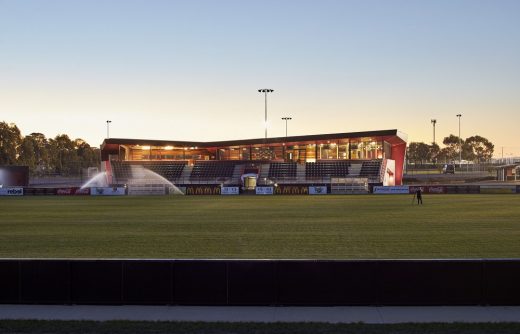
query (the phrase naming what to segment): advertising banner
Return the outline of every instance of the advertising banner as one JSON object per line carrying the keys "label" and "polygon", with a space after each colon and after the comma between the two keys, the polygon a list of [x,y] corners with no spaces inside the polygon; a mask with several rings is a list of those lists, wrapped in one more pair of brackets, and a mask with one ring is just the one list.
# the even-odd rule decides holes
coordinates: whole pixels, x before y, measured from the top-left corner
{"label": "advertising banner", "polygon": [[82,189],[78,187],[70,187],[66,188],[57,188],[56,191],[56,195],[63,195],[67,196],[78,195],[90,195],[90,188],[84,188]]}
{"label": "advertising banner", "polygon": [[239,187],[237,186],[228,186],[226,187],[222,187],[221,191],[221,195],[239,195]]}
{"label": "advertising banner", "polygon": [[416,193],[416,191],[420,188],[422,192],[422,193],[431,194],[444,194],[448,191],[447,190],[445,186],[409,186],[409,193],[412,194]]}
{"label": "advertising banner", "polygon": [[90,188],[90,194],[93,196],[123,196],[127,193],[126,192],[124,187],[92,187],[94,188]]}
{"label": "advertising banner", "polygon": [[56,195],[56,188],[42,188],[38,187],[36,188],[33,187],[29,188],[25,188],[24,191],[24,195],[31,196],[37,196],[52,195]]}
{"label": "advertising banner", "polygon": [[410,190],[409,191],[409,186],[374,186],[373,189],[373,193],[376,194],[408,194]]}
{"label": "advertising banner", "polygon": [[327,187],[325,186],[309,186],[308,193],[311,195],[323,195],[327,194]]}
{"label": "advertising banner", "polygon": [[267,187],[263,186],[265,187],[256,187],[256,194],[259,195],[272,195],[274,194],[273,189],[273,187]]}
{"label": "advertising banner", "polygon": [[483,194],[511,194],[516,193],[516,186],[514,185],[509,186],[507,185],[481,185],[480,188],[480,193]]}
{"label": "advertising banner", "polygon": [[10,187],[8,188],[0,188],[0,196],[23,196],[24,192],[24,189],[21,187]]}
{"label": "advertising banner", "polygon": [[221,193],[221,186],[219,185],[189,185],[191,186],[186,186],[185,194],[188,195],[220,195]]}
{"label": "advertising banner", "polygon": [[480,186],[478,185],[460,185],[462,186],[456,185],[458,186],[446,186],[446,193],[451,194],[455,193],[460,194],[476,194],[480,193]]}

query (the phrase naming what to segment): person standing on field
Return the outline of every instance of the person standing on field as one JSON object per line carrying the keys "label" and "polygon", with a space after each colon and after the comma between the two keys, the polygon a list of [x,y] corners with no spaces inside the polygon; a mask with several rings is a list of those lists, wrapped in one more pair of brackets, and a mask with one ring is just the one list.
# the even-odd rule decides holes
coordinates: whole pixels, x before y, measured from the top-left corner
{"label": "person standing on field", "polygon": [[416,191],[417,204],[421,204],[421,205],[423,204],[422,197],[422,192],[421,187],[418,187]]}

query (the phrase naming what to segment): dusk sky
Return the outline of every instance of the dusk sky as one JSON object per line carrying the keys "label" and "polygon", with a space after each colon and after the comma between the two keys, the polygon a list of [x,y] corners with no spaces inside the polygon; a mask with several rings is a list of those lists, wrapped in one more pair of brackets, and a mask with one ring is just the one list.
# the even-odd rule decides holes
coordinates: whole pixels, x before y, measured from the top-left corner
{"label": "dusk sky", "polygon": [[264,136],[264,97],[256,91],[261,88],[275,89],[268,97],[269,136],[285,136],[285,124],[281,117],[290,115],[289,135],[299,135],[393,129],[407,133],[409,141],[433,141],[431,119],[437,119],[437,141],[450,134],[458,135],[458,113],[462,114],[462,138],[478,134],[495,143],[495,155],[520,155],[520,1],[434,0],[395,1],[305,0],[252,1],[240,0],[141,1],[125,0],[0,0],[0,121],[17,124],[23,135],[40,131],[50,138],[63,133],[98,146],[106,136],[106,120],[111,120],[110,137],[205,141],[259,138]]}

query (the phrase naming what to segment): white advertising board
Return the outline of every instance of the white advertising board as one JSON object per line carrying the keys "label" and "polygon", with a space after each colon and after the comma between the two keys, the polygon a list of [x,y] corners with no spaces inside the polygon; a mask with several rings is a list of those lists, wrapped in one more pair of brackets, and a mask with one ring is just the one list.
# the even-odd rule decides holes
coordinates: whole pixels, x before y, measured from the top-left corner
{"label": "white advertising board", "polygon": [[272,195],[274,194],[273,187],[256,187],[256,194],[259,195]]}
{"label": "white advertising board", "polygon": [[23,196],[23,188],[21,187],[11,187],[7,188],[0,188],[0,196]]}
{"label": "white advertising board", "polygon": [[92,187],[90,192],[92,196],[123,196],[127,193],[125,193],[125,188],[123,187]]}
{"label": "white advertising board", "polygon": [[409,194],[409,186],[375,186],[373,189],[373,193],[376,194]]}
{"label": "white advertising board", "polygon": [[237,186],[233,186],[229,187],[222,187],[221,190],[221,195],[238,195],[239,193],[239,187]]}
{"label": "white advertising board", "polygon": [[309,194],[312,195],[322,195],[327,194],[327,187],[325,186],[309,186]]}

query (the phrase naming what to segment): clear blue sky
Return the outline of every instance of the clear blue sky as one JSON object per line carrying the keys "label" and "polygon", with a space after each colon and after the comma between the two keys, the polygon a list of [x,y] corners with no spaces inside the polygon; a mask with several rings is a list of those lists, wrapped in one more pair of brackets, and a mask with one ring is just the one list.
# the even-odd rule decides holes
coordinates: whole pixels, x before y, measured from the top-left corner
{"label": "clear blue sky", "polygon": [[291,116],[289,135],[346,132],[396,128],[408,134],[411,141],[432,141],[431,118],[437,118],[437,139],[458,132],[457,113],[462,113],[462,137],[479,134],[493,141],[499,152],[504,145],[506,154],[520,155],[520,1],[436,0],[393,1],[303,0],[251,1],[209,0],[205,1],[111,0],[0,0],[0,120],[16,123],[24,133],[41,132],[52,137],[60,133],[85,139],[92,145],[99,145],[106,134],[106,119],[112,120],[110,137],[192,140],[219,140],[263,137],[264,99],[256,90],[264,87],[276,90],[269,97],[269,136],[283,136],[285,129],[281,116]]}

